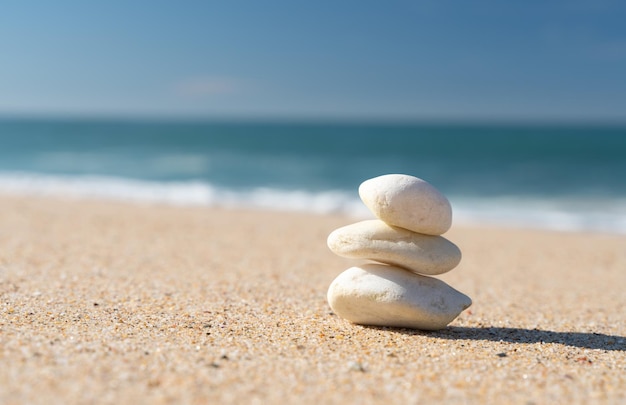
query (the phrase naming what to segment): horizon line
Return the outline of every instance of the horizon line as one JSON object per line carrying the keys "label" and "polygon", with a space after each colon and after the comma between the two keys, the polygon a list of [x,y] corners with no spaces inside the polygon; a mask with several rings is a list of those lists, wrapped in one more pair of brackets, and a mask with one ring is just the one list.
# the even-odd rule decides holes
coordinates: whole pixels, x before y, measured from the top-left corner
{"label": "horizon line", "polygon": [[282,114],[246,114],[168,114],[146,113],[73,113],[45,112],[0,112],[0,121],[100,121],[150,123],[215,123],[304,124],[382,125],[446,125],[457,126],[466,125],[489,126],[507,125],[516,126],[563,126],[626,127],[626,119],[612,118],[531,117],[498,117],[428,116],[380,116],[305,114],[296,115]]}

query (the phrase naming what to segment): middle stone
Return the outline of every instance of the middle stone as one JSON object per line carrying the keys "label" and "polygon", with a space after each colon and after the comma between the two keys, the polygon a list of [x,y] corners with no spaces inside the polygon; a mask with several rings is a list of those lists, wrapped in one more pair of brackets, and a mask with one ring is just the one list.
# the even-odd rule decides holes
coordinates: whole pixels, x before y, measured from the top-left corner
{"label": "middle stone", "polygon": [[416,233],[402,228],[391,226],[380,220],[365,220],[337,229],[330,234],[327,240],[328,246],[332,252],[343,257],[358,259],[368,259],[380,262],[399,266],[418,274],[431,275],[442,274],[449,271],[458,265],[461,259],[461,251],[455,244],[440,236],[434,236]]}

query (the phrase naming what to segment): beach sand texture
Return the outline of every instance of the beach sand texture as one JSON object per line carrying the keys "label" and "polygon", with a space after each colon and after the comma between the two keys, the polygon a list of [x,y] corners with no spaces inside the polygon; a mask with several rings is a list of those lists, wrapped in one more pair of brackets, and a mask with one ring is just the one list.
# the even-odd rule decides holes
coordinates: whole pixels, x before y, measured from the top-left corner
{"label": "beach sand texture", "polygon": [[0,404],[145,403],[555,403],[626,403],[626,236],[453,226],[445,236],[460,247],[464,256],[458,268],[440,278],[471,297],[474,304],[445,330],[435,332],[355,326],[332,314],[326,301],[326,291],[333,278],[358,261],[336,257],[325,245],[330,231],[355,221],[351,218],[305,214],[179,207],[2,196],[0,200]]}

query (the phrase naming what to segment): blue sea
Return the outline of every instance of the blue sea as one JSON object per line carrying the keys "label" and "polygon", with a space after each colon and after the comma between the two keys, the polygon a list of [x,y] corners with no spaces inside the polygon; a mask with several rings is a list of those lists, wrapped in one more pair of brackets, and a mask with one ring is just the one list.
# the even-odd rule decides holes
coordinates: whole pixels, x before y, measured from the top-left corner
{"label": "blue sea", "polygon": [[236,207],[346,214],[364,218],[369,214],[358,198],[357,186],[368,178],[389,173],[406,173],[425,179],[443,192],[453,204],[455,223],[500,225],[618,233],[626,234],[626,126],[421,123],[278,122],[261,121],[215,122],[173,120],[19,119],[0,119],[0,194],[45,195],[190,205]]}

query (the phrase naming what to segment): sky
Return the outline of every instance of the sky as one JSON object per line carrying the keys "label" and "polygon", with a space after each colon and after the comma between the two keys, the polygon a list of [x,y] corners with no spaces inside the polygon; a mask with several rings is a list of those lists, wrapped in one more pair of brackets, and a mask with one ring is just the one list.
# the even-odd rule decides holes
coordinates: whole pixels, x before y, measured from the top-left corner
{"label": "sky", "polygon": [[331,118],[399,120],[490,120],[626,122],[626,2],[597,0],[457,1],[435,0],[339,1],[274,1],[109,0],[98,2],[55,0],[26,1],[6,0],[0,12],[0,115],[22,115],[250,118]]}

